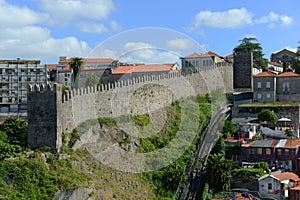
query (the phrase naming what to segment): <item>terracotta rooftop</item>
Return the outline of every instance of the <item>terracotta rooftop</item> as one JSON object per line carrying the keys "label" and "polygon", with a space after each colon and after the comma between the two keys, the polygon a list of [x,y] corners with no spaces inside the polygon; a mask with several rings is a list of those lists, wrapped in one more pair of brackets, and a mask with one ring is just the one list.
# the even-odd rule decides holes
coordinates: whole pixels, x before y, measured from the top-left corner
{"label": "terracotta rooftop", "polygon": [[[71,70],[71,69],[70,65],[68,65],[62,68],[64,69],[61,70],[66,70],[67,71]],[[85,66],[83,66],[82,70],[89,70],[89,67]]]}
{"label": "terracotta rooftop", "polygon": [[283,67],[283,65],[279,63],[275,62],[268,62],[269,65],[280,66],[278,67]]}
{"label": "terracotta rooftop", "polygon": [[213,52],[209,51],[210,52],[207,52],[203,54],[194,53],[190,55],[183,57],[186,58],[193,58],[208,57],[214,56],[217,57],[221,57],[219,55]]}
{"label": "terracotta rooftop", "polygon": [[273,174],[273,176],[281,181],[288,180],[296,181],[300,181],[300,179],[298,175],[292,172],[283,172],[285,173]]}
{"label": "terracotta rooftop", "polygon": [[300,76],[300,74],[295,73],[293,72],[288,71],[288,72],[281,73],[281,74],[277,76],[279,77],[296,77]]}
{"label": "terracotta rooftop", "polygon": [[121,66],[120,66],[115,69],[112,73],[113,74],[123,74],[132,73],[155,72],[164,72],[162,71],[169,72],[180,72],[180,70],[179,68],[175,69],[171,69],[173,68],[175,64],[141,64],[137,65]]}
{"label": "terracotta rooftop", "polygon": [[[111,63],[115,61],[118,61],[110,58],[83,58],[83,62],[86,63]],[[59,63],[68,63],[72,62],[72,58],[68,58],[64,60],[59,60]]]}
{"label": "terracotta rooftop", "polygon": [[50,69],[56,69],[57,68],[57,64],[46,64],[47,68]]}
{"label": "terracotta rooftop", "polygon": [[234,57],[234,55],[232,54],[225,56],[225,59],[233,59]]}
{"label": "terracotta rooftop", "polygon": [[263,72],[262,72],[254,76],[255,77],[274,77],[277,75],[269,71],[265,71]]}
{"label": "terracotta rooftop", "polygon": [[286,142],[284,146],[282,147],[285,148],[297,148],[295,147],[300,146],[300,138],[290,138],[286,139]]}
{"label": "terracotta rooftop", "polygon": [[288,189],[291,190],[295,190],[300,191],[300,186],[297,186],[293,188]]}

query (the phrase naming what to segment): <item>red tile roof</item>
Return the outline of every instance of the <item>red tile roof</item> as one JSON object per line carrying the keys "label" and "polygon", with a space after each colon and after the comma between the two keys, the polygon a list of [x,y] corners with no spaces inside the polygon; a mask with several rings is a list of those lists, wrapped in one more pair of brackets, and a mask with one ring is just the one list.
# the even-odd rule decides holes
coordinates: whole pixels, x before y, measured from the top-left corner
{"label": "red tile roof", "polygon": [[282,64],[275,62],[268,62],[268,64],[276,66],[283,67],[283,64]]}
{"label": "red tile roof", "polygon": [[217,57],[221,57],[219,55],[213,52],[209,51],[210,52],[207,52],[203,54],[194,53],[190,55],[183,57],[186,58],[193,58],[208,57],[214,56]]}
{"label": "red tile roof", "polygon": [[56,69],[57,68],[57,64],[46,64],[47,68],[50,69]]}
{"label": "red tile roof", "polygon": [[296,77],[300,76],[300,74],[295,73],[293,72],[288,71],[288,72],[281,73],[281,74],[277,76],[279,77]]}
{"label": "red tile roof", "polygon": [[225,59],[233,59],[234,57],[234,55],[232,54],[225,56]]}
{"label": "red tile roof", "polygon": [[274,77],[277,75],[269,71],[265,71],[263,72],[262,72],[254,76],[255,77]]}
{"label": "red tile roof", "polygon": [[[71,70],[71,69],[70,65],[65,66],[62,70],[66,70],[67,71]],[[89,67],[85,66],[82,66],[84,67],[80,70],[89,70]]]}
{"label": "red tile roof", "polygon": [[273,176],[281,181],[287,180],[291,180],[297,182],[295,181],[300,181],[300,179],[298,175],[292,172],[283,172],[285,173],[273,174]]}
{"label": "red tile roof", "polygon": [[[115,61],[118,61],[110,58],[83,58],[83,62],[86,63],[111,63]],[[64,60],[59,60],[60,63],[68,63],[72,62],[72,58],[68,58]]]}
{"label": "red tile roof", "polygon": [[287,140],[286,138],[286,142],[285,145],[281,148],[297,148],[295,147],[300,146],[300,138],[288,138]]}
{"label": "red tile roof", "polygon": [[161,72],[165,71],[174,72],[180,72],[180,70],[172,70],[172,67],[175,65],[173,64],[138,64],[138,65],[120,66],[115,69],[112,73],[113,74],[123,74],[132,73],[136,73],[141,72],[139,73],[146,72]]}
{"label": "red tile roof", "polygon": [[288,189],[291,190],[295,190],[300,191],[300,186],[297,186],[293,188]]}

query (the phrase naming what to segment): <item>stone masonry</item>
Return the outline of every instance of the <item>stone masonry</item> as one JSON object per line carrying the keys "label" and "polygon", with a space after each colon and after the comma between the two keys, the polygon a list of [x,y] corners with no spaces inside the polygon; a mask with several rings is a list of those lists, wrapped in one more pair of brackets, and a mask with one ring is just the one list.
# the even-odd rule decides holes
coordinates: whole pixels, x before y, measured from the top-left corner
{"label": "stone masonry", "polygon": [[80,124],[87,120],[102,117],[116,117],[129,114],[134,115],[147,113],[169,105],[176,100],[184,99],[190,96],[201,95],[205,95],[216,89],[221,89],[226,93],[233,92],[233,73],[232,64],[226,63],[218,63],[217,65],[205,68],[188,74],[180,73],[173,73],[162,75],[142,77],[131,79],[94,87],[81,88],[81,89],[63,92],[60,85],[34,85],[29,87],[28,96],[28,146],[33,149],[45,146],[48,146],[58,151],[62,145],[62,132],[70,132]]}

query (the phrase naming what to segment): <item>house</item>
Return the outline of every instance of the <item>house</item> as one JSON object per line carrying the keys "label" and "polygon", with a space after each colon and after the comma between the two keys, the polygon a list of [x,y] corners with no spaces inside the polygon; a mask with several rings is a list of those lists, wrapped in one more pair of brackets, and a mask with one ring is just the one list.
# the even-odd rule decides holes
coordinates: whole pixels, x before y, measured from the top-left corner
{"label": "house", "polygon": [[270,174],[259,178],[259,191],[262,197],[265,198],[272,198],[280,200],[280,199],[284,200],[289,197],[289,193],[288,189],[291,188],[298,186],[300,182],[298,175],[292,172],[283,172],[285,173],[280,173]]}
{"label": "house", "polygon": [[256,102],[275,102],[276,100],[276,74],[270,71],[264,71],[254,76],[253,81],[253,87],[254,95],[253,95],[255,103]]}
{"label": "house", "polygon": [[142,64],[124,65],[119,66],[114,70],[112,72],[111,76],[110,81],[113,82],[120,80],[125,80],[131,78],[135,78],[145,76],[159,75],[173,73],[177,73],[181,72],[181,70],[176,62],[172,64]]}
{"label": "house", "polygon": [[194,53],[190,55],[183,57],[181,57],[182,66],[182,70],[184,71],[188,71],[199,68],[208,67],[214,66],[214,64],[224,62],[226,61],[222,57],[217,54],[213,52],[210,51],[202,54]]}
{"label": "house", "polygon": [[242,144],[242,151],[241,162],[268,162],[269,166],[278,169],[290,171],[300,171],[300,158],[299,154],[300,138],[289,138],[287,139],[276,139],[256,140],[248,143]]}
{"label": "house", "polygon": [[295,52],[285,49],[282,50],[276,53],[272,53],[270,58],[271,62],[281,63],[286,62],[293,61],[291,60],[297,59],[297,54]]}
{"label": "house", "polygon": [[295,73],[291,71],[284,72],[278,75],[273,72],[268,70],[258,74],[253,77],[253,90],[254,94],[253,97],[255,102],[277,102],[275,101],[284,102],[300,102],[300,87],[298,87],[300,84],[300,74]]}
{"label": "house", "polygon": [[[87,79],[92,73],[96,74],[99,78],[100,82],[104,83],[108,83],[110,79],[111,73],[115,68],[120,65],[119,61],[109,58],[83,58],[83,66],[82,70],[80,74],[80,81],[81,85],[85,85]],[[70,88],[74,87],[73,86],[73,71],[69,65],[72,61],[72,59],[64,56],[60,56],[59,59],[58,64],[48,64],[47,66],[50,72],[50,80],[61,84]]]}
{"label": "house", "polygon": [[268,62],[268,69],[270,69],[277,72],[283,72],[283,64],[282,63],[274,62]]}

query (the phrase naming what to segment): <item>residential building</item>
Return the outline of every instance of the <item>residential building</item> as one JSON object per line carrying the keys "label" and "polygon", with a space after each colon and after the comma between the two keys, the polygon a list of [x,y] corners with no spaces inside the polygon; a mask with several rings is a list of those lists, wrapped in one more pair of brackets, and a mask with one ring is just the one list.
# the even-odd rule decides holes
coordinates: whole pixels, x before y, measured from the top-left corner
{"label": "residential building", "polygon": [[283,72],[283,64],[282,63],[274,62],[268,62],[268,69],[270,69],[277,72]]}
{"label": "residential building", "polygon": [[[80,73],[80,82],[81,86],[85,86],[86,81],[88,77],[89,76],[93,73],[99,77],[99,81],[102,83],[108,83],[110,80],[110,76],[112,71],[117,68],[120,64],[118,60],[116,60],[109,58],[83,58],[83,65],[82,69]],[[54,81],[63,85],[70,88],[73,88],[74,84],[73,70],[71,69],[70,64],[73,60],[64,56],[60,56],[58,64],[54,64],[47,65],[50,72],[50,75],[51,81]]]}
{"label": "residential building", "polygon": [[11,116],[26,118],[27,106],[27,88],[28,84],[46,84],[48,80],[47,71],[46,65],[40,64],[40,60],[22,60],[19,59],[15,60],[0,60],[0,104],[1,120]]}
{"label": "residential building", "polygon": [[287,139],[278,139],[256,140],[248,143],[242,144],[242,154],[241,158],[242,162],[266,162],[272,167],[279,169],[291,171],[300,171],[300,153],[299,155],[300,138],[289,138]]}
{"label": "residential building", "polygon": [[209,51],[209,52],[202,54],[194,53],[192,54],[181,58],[182,66],[182,70],[185,71],[189,71],[205,67],[210,67],[217,63],[225,62],[225,60],[220,56],[213,52]]}
{"label": "residential building", "polygon": [[277,102],[275,101],[284,102],[300,102],[300,87],[298,87],[300,84],[300,75],[291,71],[284,72],[278,75],[270,71],[265,71],[259,74],[258,74],[253,77],[253,81],[254,101],[259,102]]}
{"label": "residential building", "polygon": [[264,176],[259,179],[259,191],[262,197],[265,198],[273,198],[279,200],[284,200],[289,197],[289,188],[297,187],[299,184],[300,180],[297,174],[296,174],[292,172],[285,172],[283,173],[277,173],[271,174]]}
{"label": "residential building", "polygon": [[270,71],[264,71],[254,76],[254,78],[253,83],[254,81],[253,87],[254,95],[254,101],[257,102],[275,102],[276,100],[276,74]]}
{"label": "residential building", "polygon": [[295,52],[285,49],[282,50],[276,53],[272,53],[270,58],[271,62],[281,63],[286,62],[293,61],[291,60],[297,59],[297,54]]}
{"label": "residential building", "polygon": [[111,77],[111,81],[113,82],[117,81],[121,79],[123,80],[131,78],[135,78],[143,76],[149,76],[162,74],[177,73],[181,72],[181,70],[176,62],[172,64],[143,64],[125,65],[119,66],[112,72]]}

